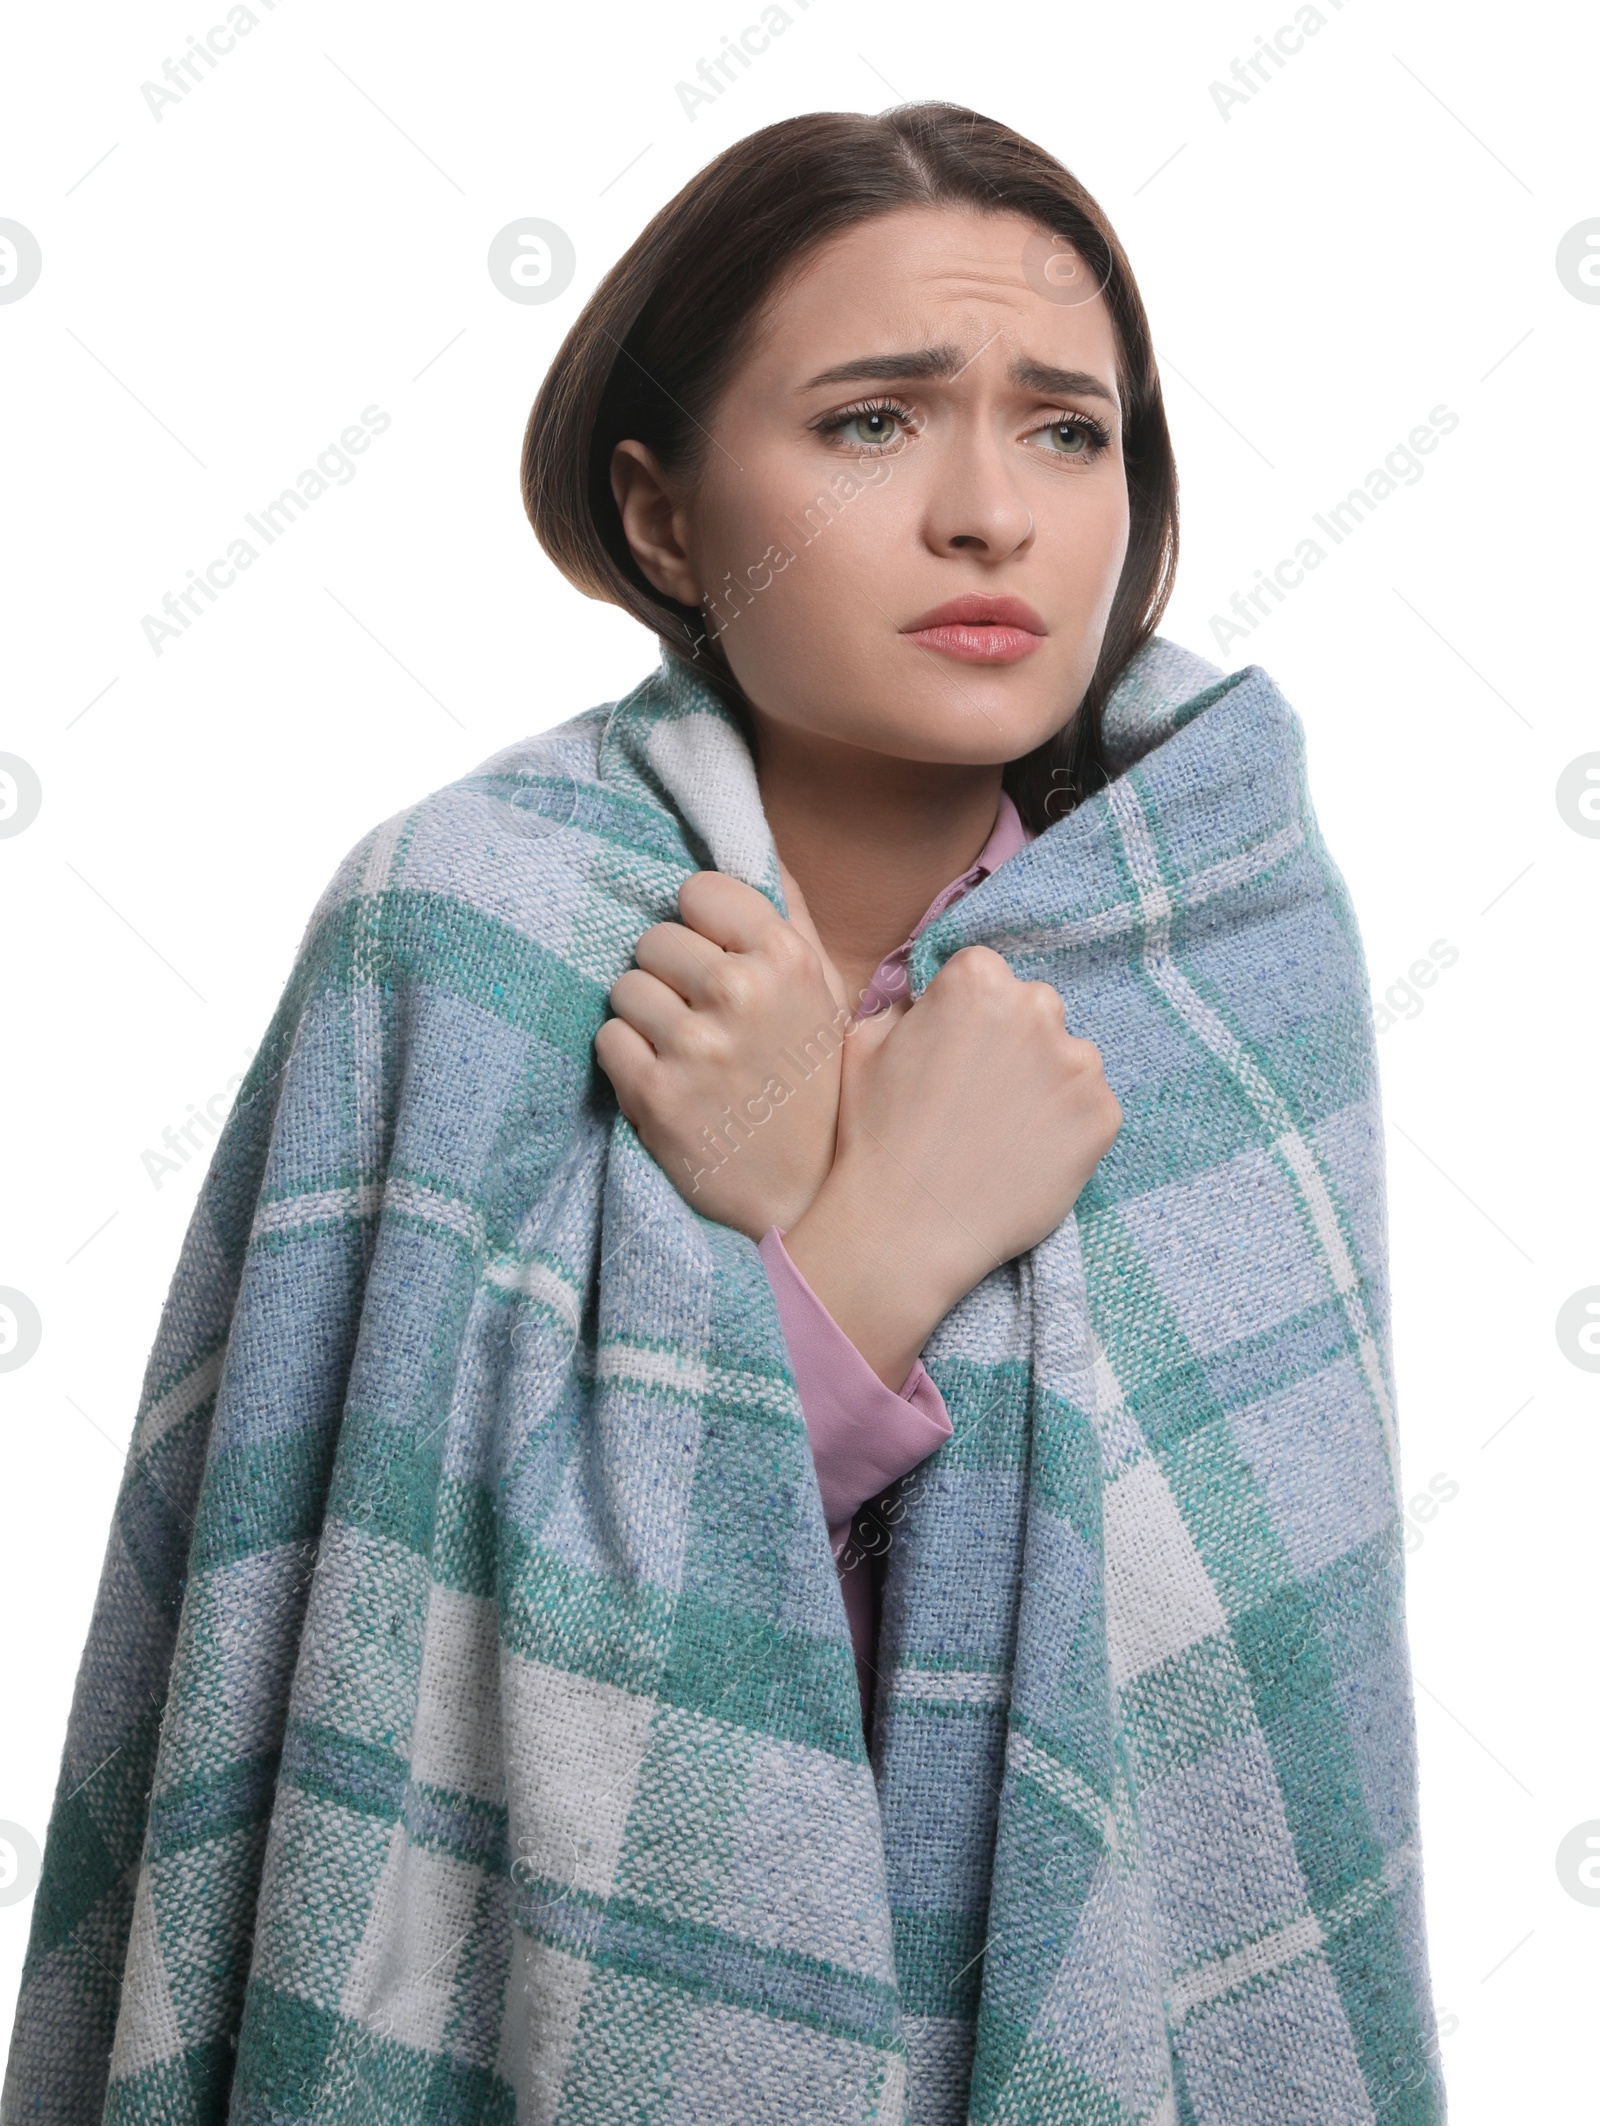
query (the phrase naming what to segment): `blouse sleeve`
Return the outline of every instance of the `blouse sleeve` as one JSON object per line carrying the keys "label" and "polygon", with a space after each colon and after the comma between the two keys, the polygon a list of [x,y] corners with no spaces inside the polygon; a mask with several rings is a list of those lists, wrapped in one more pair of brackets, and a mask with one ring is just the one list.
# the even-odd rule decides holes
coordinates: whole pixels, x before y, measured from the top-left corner
{"label": "blouse sleeve", "polygon": [[772,1287],[811,1444],[833,1553],[837,1557],[848,1538],[852,1516],[862,1504],[897,1481],[948,1439],[953,1430],[942,1396],[918,1358],[897,1394],[884,1384],[827,1310],[782,1245],[782,1229],[772,1226],[758,1245]]}

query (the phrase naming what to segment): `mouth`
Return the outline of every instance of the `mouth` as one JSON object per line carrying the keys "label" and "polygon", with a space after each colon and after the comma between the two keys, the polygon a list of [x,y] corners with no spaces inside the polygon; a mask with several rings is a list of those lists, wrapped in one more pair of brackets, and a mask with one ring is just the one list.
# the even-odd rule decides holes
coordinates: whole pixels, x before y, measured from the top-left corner
{"label": "mouth", "polygon": [[952,599],[916,619],[900,632],[909,640],[923,648],[968,662],[990,664],[1013,664],[1035,651],[1048,631],[1042,619],[1025,601],[1011,596],[971,593]]}

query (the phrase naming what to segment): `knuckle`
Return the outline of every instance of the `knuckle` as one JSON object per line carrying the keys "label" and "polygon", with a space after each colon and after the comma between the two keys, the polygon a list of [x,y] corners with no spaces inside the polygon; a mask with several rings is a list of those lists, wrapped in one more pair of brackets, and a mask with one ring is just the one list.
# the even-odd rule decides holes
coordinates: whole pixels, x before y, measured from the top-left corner
{"label": "knuckle", "polygon": [[1102,1075],[1097,1072],[1088,1089],[1089,1095],[1086,1107],[1086,1117],[1097,1137],[1103,1139],[1103,1146],[1109,1146],[1119,1132],[1122,1124],[1123,1112],[1121,1105]]}
{"label": "knuckle", "polygon": [[942,971],[963,987],[970,987],[982,993],[991,993],[1006,985],[1014,984],[1015,978],[1003,957],[991,948],[980,944],[960,947],[946,963]]}
{"label": "knuckle", "polygon": [[793,976],[801,972],[811,960],[811,949],[799,932],[789,923],[780,921],[772,927],[762,944],[767,958],[776,971],[785,976]]}
{"label": "knuckle", "polygon": [[623,1022],[613,1019],[605,1022],[596,1034],[594,1045],[596,1060],[610,1082],[619,1106],[630,1121],[636,1121],[644,1111],[647,1102],[644,1082],[646,1074],[644,1062],[627,1040]]}
{"label": "knuckle", "polygon": [[724,1031],[714,1018],[700,1012],[691,1011],[685,1015],[676,1035],[675,1046],[679,1055],[689,1063],[702,1066],[715,1066],[725,1060],[728,1045]]}
{"label": "knuckle", "polygon": [[678,904],[681,910],[687,903],[705,903],[716,896],[727,881],[725,875],[712,869],[694,872],[680,884],[677,896]]}
{"label": "knuckle", "polygon": [[725,958],[707,978],[708,998],[714,1007],[736,1013],[748,1010],[754,998],[753,984],[747,971],[736,962]]}
{"label": "knuckle", "polygon": [[1068,1062],[1077,1075],[1104,1080],[1104,1067],[1102,1055],[1095,1043],[1085,1037],[1068,1035]]}
{"label": "knuckle", "polygon": [[613,983],[608,994],[608,1002],[612,1010],[623,1016],[630,997],[638,985],[641,970],[635,967],[624,970]]}

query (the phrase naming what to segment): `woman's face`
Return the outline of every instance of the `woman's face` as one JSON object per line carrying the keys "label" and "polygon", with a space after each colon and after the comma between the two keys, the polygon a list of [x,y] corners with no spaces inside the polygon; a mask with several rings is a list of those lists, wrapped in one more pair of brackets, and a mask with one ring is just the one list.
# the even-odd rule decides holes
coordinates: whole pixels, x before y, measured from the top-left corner
{"label": "woman's face", "polygon": [[825,244],[771,302],[754,343],[707,419],[703,461],[692,480],[674,480],[640,443],[619,444],[612,475],[632,551],[655,586],[690,606],[711,599],[706,623],[760,717],[887,755],[927,761],[995,764],[1027,753],[1070,719],[1093,673],[1127,547],[1129,519],[1111,314],[1080,256],[1015,214],[917,206],[882,214]]}

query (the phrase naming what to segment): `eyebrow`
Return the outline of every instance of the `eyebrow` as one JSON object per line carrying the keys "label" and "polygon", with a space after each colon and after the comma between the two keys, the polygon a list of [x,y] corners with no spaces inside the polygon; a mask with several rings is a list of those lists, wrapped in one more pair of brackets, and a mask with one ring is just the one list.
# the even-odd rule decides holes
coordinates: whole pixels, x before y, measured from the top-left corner
{"label": "eyebrow", "polygon": [[[957,376],[973,357],[963,358],[959,349],[947,344],[902,352],[865,356],[831,367],[808,380],[802,390],[846,382],[946,380]],[[1115,408],[1118,402],[1113,391],[1092,372],[1055,367],[1020,357],[1010,364],[1009,377],[1014,384],[1049,395],[1082,395],[1100,398]]]}

